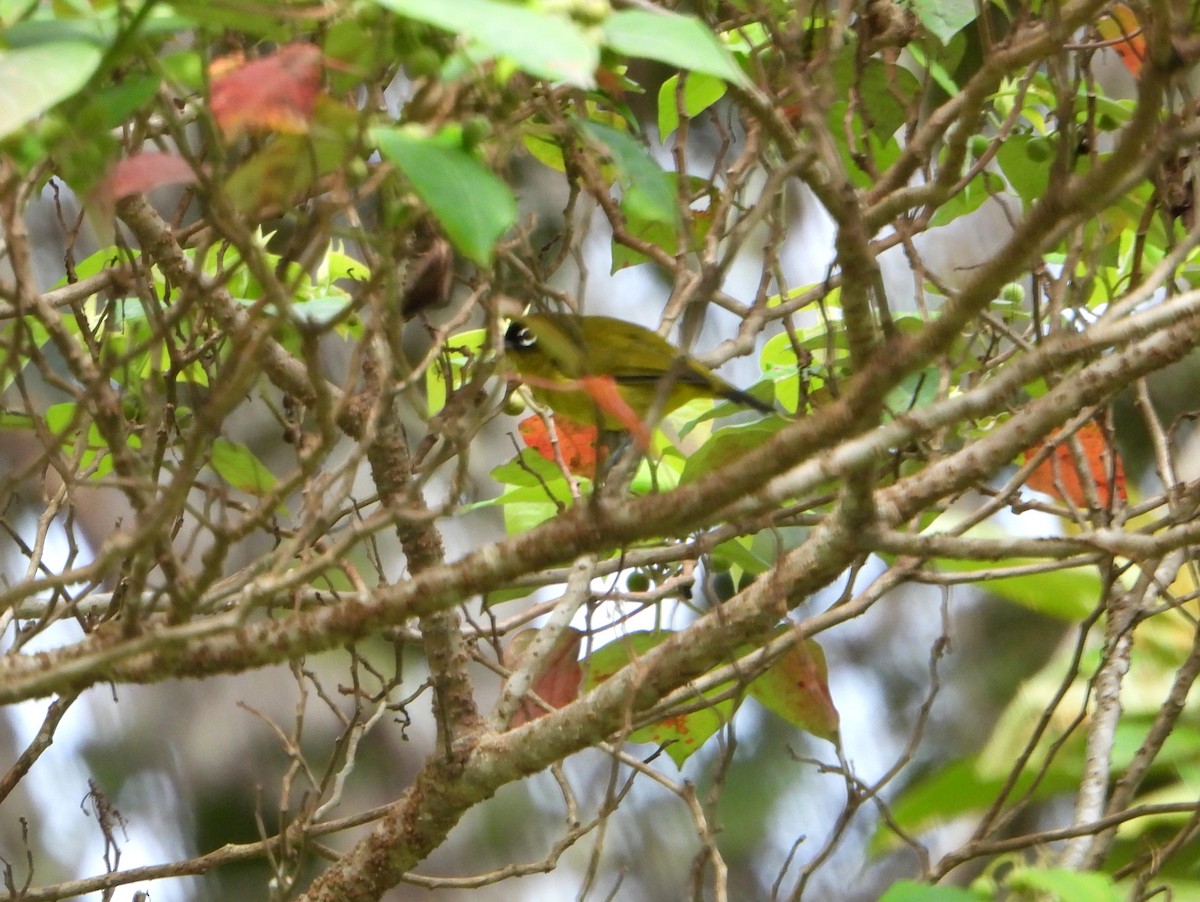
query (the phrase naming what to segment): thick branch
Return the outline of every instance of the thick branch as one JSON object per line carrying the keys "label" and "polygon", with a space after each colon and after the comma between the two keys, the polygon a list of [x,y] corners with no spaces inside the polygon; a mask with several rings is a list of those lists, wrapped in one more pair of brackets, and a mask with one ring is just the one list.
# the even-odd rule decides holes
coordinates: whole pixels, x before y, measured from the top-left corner
{"label": "thick branch", "polygon": [[[0,661],[0,701],[11,701],[87,686],[103,679],[136,682],[246,670],[362,638],[373,630],[451,606],[472,594],[492,590],[521,575],[591,551],[627,545],[647,536],[692,532],[713,521],[755,514],[802,495],[904,442],[969,416],[982,416],[1004,410],[1020,380],[1003,380],[903,417],[858,438],[843,440],[861,405],[874,404],[880,389],[868,371],[818,417],[809,417],[784,430],[771,441],[700,481],[660,495],[615,501],[602,498],[574,508],[529,532],[482,548],[453,565],[438,565],[399,585],[378,589],[370,603],[355,600],[265,623],[241,624],[236,615],[220,616],[201,622],[153,630],[133,639],[109,644],[93,638],[76,646],[35,657],[11,657]],[[902,523],[929,503],[985,479],[1075,411],[1099,403],[1140,376],[1178,360],[1199,341],[1193,313],[1172,327],[1095,362],[964,450],[879,493],[882,525]],[[243,589],[246,606],[273,592],[275,579],[268,577]],[[1069,342],[1040,358],[1034,372],[1054,363],[1073,348]],[[805,462],[773,479],[797,459]],[[818,454],[841,439],[836,450]]]}

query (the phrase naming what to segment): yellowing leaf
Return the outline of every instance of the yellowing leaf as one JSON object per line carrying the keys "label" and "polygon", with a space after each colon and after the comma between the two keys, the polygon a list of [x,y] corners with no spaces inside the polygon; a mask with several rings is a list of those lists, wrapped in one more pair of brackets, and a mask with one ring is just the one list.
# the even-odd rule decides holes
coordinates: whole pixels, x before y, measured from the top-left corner
{"label": "yellowing leaf", "polygon": [[[652,743],[664,746],[666,752],[679,767],[731,718],[737,703],[733,698],[688,713],[671,716],[656,724],[636,730],[628,736],[628,741],[638,743]],[[586,690],[601,684],[640,655],[674,635],[671,631],[654,631],[630,633],[602,647],[586,659],[584,685]],[[727,692],[733,684],[725,684],[707,692],[706,696],[719,696]]]}
{"label": "yellowing leaf", "polygon": [[1097,30],[1106,41],[1114,41],[1112,48],[1120,57],[1125,66],[1137,78],[1147,55],[1146,43],[1142,28],[1133,10],[1124,4],[1114,4],[1109,11],[1109,15],[1101,19],[1097,24]]}
{"label": "yellowing leaf", "polygon": [[836,741],[839,727],[839,716],[828,688],[827,669],[823,651],[816,641],[811,639],[795,645],[749,685],[750,695],[774,713],[796,726],[828,741]]}

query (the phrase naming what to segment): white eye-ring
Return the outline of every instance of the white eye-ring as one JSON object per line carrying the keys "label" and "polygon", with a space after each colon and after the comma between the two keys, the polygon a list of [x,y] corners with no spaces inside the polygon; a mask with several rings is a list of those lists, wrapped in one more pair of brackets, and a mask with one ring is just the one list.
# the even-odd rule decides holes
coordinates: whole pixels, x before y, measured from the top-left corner
{"label": "white eye-ring", "polygon": [[536,337],[527,326],[518,322],[512,322],[505,333],[505,342],[506,346],[516,349],[529,349],[536,345]]}

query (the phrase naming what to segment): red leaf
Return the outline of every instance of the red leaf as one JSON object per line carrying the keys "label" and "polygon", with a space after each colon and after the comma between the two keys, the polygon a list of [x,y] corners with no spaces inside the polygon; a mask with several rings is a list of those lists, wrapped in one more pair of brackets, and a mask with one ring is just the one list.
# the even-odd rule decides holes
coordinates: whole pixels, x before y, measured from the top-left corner
{"label": "red leaf", "polygon": [[[591,479],[595,478],[598,444],[598,431],[595,425],[580,424],[564,417],[554,416],[554,424],[559,450],[568,470],[573,474]],[[519,421],[518,430],[527,447],[531,448],[548,461],[555,462],[553,442],[541,416],[533,415]]]}
{"label": "red leaf", "polygon": [[218,126],[226,136],[232,137],[250,130],[262,130],[289,133],[307,133],[320,83],[322,57],[319,48],[304,42],[284,46],[273,54],[242,65],[235,63],[231,67],[229,58],[215,60],[210,68],[212,79],[210,110]]}
{"label": "red leaf", "polygon": [[[532,687],[532,693],[553,708],[562,708],[578,697],[583,675],[582,667],[578,659],[583,633],[573,628],[567,628],[551,651],[546,666],[534,681]],[[539,631],[530,628],[514,636],[505,652],[505,659],[513,666],[519,665],[521,657]],[[549,713],[544,706],[531,698],[523,699],[509,726],[516,727]]]}
{"label": "red leaf", "polygon": [[[1092,419],[1075,433],[1090,471],[1090,479],[1095,483],[1098,501],[1107,508],[1112,506],[1113,490],[1122,501],[1127,500],[1126,479],[1122,461],[1115,448],[1111,446],[1101,425]],[[1031,488],[1082,508],[1088,506],[1082,475],[1076,464],[1069,440],[1052,435],[1051,442],[1057,442],[1049,454],[1030,475],[1026,484]],[[1044,447],[1043,442],[1026,449],[1025,457],[1028,461]]]}
{"label": "red leaf", "polygon": [[131,195],[144,193],[162,185],[192,183],[198,178],[188,161],[176,155],[157,152],[147,152],[121,159],[114,164],[101,184],[100,191],[102,199],[110,203]]}

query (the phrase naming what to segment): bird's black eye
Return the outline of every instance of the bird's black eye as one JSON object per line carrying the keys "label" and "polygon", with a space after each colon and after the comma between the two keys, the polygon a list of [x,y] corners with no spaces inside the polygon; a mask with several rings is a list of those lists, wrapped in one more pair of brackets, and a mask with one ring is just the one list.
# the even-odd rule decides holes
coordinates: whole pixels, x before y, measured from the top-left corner
{"label": "bird's black eye", "polygon": [[533,347],[536,343],[536,337],[526,326],[514,320],[509,326],[505,334],[505,345],[508,349],[517,350],[526,350]]}

